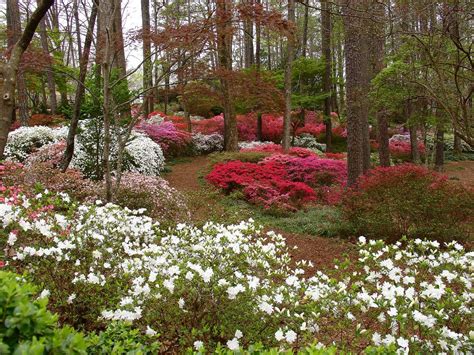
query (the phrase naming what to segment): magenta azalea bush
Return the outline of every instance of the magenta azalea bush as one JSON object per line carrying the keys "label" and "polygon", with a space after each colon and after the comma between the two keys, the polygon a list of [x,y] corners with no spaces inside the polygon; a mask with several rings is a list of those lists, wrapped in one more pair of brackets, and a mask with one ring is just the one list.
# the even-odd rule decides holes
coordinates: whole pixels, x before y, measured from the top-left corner
{"label": "magenta azalea bush", "polygon": [[160,145],[164,153],[165,157],[174,157],[192,154],[192,136],[187,132],[180,130],[178,130],[172,122],[167,121],[159,124],[144,122],[140,123],[136,128],[138,130],[143,132],[151,138],[152,140]]}

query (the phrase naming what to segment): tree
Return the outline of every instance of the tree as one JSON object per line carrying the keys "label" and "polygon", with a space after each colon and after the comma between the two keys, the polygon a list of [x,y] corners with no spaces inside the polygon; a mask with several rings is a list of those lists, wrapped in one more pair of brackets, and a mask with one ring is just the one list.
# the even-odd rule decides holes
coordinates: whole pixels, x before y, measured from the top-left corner
{"label": "tree", "polygon": [[224,147],[226,151],[234,151],[238,150],[238,137],[235,110],[232,98],[231,89],[231,82],[230,78],[232,70],[232,35],[233,31],[232,26],[232,1],[228,0],[216,0],[216,25],[220,80],[223,99],[224,113]]}
{"label": "tree", "polygon": [[285,94],[285,106],[283,130],[283,138],[282,145],[284,150],[288,151],[290,147],[291,112],[292,76],[292,67],[294,56],[295,30],[294,32],[295,18],[295,4],[294,0],[288,0],[288,26],[287,45],[286,54],[285,77],[284,96]]}
{"label": "tree", "polygon": [[345,43],[346,77],[347,132],[348,150],[348,185],[354,185],[358,177],[366,171],[370,162],[369,157],[366,151],[370,148],[368,140],[368,103],[369,81],[368,44],[367,37],[365,31],[367,21],[365,16],[367,16],[366,10],[369,4],[369,0],[363,0],[356,3],[346,0],[343,4]]}
{"label": "tree", "polygon": [[19,39],[13,46],[9,60],[0,64],[0,92],[3,96],[0,100],[0,159],[3,159],[4,151],[15,108],[15,94],[17,74],[22,56],[28,47],[41,20],[54,2],[54,0],[42,0],[37,7],[29,19]]}
{"label": "tree", "polygon": [[153,111],[154,101],[152,87],[153,87],[152,64],[151,51],[150,28],[151,30],[150,21],[150,5],[149,0],[141,0],[142,22],[143,46],[143,91],[145,92],[143,102],[143,111],[145,116],[148,116],[149,113]]}
{"label": "tree", "polygon": [[331,119],[332,105],[331,91],[332,87],[331,78],[332,67],[331,44],[331,7],[328,0],[321,0],[321,31],[322,37],[321,41],[322,51],[322,56],[325,62],[325,67],[323,79],[323,89],[327,96],[324,101],[324,120],[326,128],[326,150],[330,152],[332,143],[332,124]]}
{"label": "tree", "polygon": [[71,121],[69,127],[66,143],[66,148],[61,163],[61,168],[63,172],[67,169],[73,157],[74,151],[75,139],[80,116],[81,108],[85,91],[85,83],[92,44],[93,34],[98,12],[98,6],[96,1],[93,1],[92,10],[89,20],[86,37],[84,43],[84,49],[80,56],[80,61],[79,76],[76,91]]}
{"label": "tree", "polygon": [[[7,27],[9,28],[8,35],[8,42],[9,46],[13,47],[15,43],[19,40],[21,32],[21,19],[18,0],[7,0]],[[25,74],[22,70],[18,70],[17,76],[16,78],[17,102],[19,110],[19,120],[22,125],[26,126],[29,117],[28,110],[28,101],[26,85]]]}

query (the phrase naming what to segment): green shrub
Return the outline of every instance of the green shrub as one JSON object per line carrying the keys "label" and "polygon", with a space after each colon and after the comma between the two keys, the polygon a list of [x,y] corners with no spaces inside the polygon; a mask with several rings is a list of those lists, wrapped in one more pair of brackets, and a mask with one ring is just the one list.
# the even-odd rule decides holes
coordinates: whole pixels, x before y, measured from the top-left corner
{"label": "green shrub", "polygon": [[57,328],[57,316],[49,312],[46,308],[48,301],[46,297],[33,299],[37,294],[36,288],[22,279],[19,275],[7,272],[0,271],[0,320],[0,354],[7,354],[11,353],[20,354],[41,354],[45,353],[60,354],[85,354],[87,344],[82,334],[78,333],[69,327]]}
{"label": "green shrub", "polygon": [[88,352],[90,354],[155,354],[158,352],[160,345],[156,340],[157,335],[149,336],[143,334],[137,329],[133,329],[131,323],[121,322],[112,322],[105,330],[97,335],[95,334],[90,335],[88,339],[89,343]]}
{"label": "green shrub", "polygon": [[385,239],[392,242],[406,236],[410,238],[424,238],[434,240],[446,241],[467,239],[473,233],[474,199],[474,190],[457,183],[450,182],[443,176],[435,173],[423,167],[409,164],[391,167],[374,169],[370,174],[359,179],[357,187],[347,191],[343,199],[342,207],[343,215],[350,225],[350,233],[357,236],[362,235],[371,238]]}

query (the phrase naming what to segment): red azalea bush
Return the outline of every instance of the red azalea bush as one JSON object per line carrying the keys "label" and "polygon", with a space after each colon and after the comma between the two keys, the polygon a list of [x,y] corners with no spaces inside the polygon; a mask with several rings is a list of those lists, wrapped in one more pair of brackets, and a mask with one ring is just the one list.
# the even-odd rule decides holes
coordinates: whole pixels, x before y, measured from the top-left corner
{"label": "red azalea bush", "polygon": [[320,201],[330,204],[334,204],[340,201],[343,186],[345,186],[347,178],[347,167],[345,161],[319,158],[318,156],[310,156],[302,157],[277,154],[269,157],[263,160],[262,164],[271,164],[274,166],[283,167],[289,179],[295,182],[302,182],[313,188]]}
{"label": "red azalea bush", "polygon": [[296,183],[289,180],[283,166],[282,165],[270,163],[266,164],[261,164],[237,161],[229,161],[229,162],[217,164],[206,178],[212,184],[228,192],[236,190],[242,190],[247,199],[251,202],[269,208],[275,208],[281,210],[295,210],[301,207],[306,203],[315,200],[315,193],[309,186],[303,183]]}
{"label": "red azalea bush", "polygon": [[237,190],[242,190],[245,196],[250,202],[270,208],[274,208],[282,210],[296,210],[317,198],[323,202],[332,204],[339,201],[341,192],[346,180],[346,164],[342,161],[323,159],[313,155],[303,157],[280,154],[275,154],[257,163],[243,162],[237,160],[216,164],[206,178],[213,185],[221,188],[228,193]]}
{"label": "red azalea bush", "polygon": [[[411,160],[411,147],[410,142],[399,141],[395,141],[391,140],[389,144],[389,148],[391,156],[394,160],[397,160],[405,162]],[[418,146],[419,151],[422,156],[425,154],[425,147],[423,143],[419,141]]]}
{"label": "red azalea bush", "polygon": [[450,181],[444,176],[417,165],[411,164],[403,164],[397,166],[374,169],[367,175],[360,178],[356,187],[349,189],[343,197],[342,208],[344,217],[349,224],[352,234],[357,236],[364,235],[370,238],[385,239],[392,242],[406,236],[410,238],[426,238],[447,241],[455,239],[460,240],[468,238],[473,232],[474,200],[474,189]]}
{"label": "red azalea bush", "polygon": [[347,159],[347,153],[335,153],[327,152],[324,154],[327,159],[343,160]]}
{"label": "red azalea bush", "polygon": [[192,150],[192,137],[190,133],[177,129],[172,122],[164,122],[160,124],[150,124],[142,121],[137,127],[137,129],[147,134],[150,138],[161,146],[165,157],[173,157],[187,155],[191,154]]}

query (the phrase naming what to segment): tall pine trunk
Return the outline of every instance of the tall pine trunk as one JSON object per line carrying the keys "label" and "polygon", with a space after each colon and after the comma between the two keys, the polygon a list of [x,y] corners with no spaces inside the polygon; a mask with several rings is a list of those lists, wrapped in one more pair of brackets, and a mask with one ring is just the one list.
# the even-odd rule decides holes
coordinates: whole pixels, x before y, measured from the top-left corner
{"label": "tall pine trunk", "polygon": [[368,48],[364,17],[359,14],[366,9],[367,1],[363,1],[356,3],[346,0],[343,7],[344,13],[345,49],[346,73],[347,140],[348,144],[348,185],[354,185],[359,177],[365,172],[366,166],[366,151],[371,148],[368,145],[368,101],[369,81]]}
{"label": "tall pine trunk", "polygon": [[295,21],[295,4],[294,0],[288,0],[288,12],[289,32],[287,38],[286,58],[285,69],[284,89],[285,103],[285,107],[283,131],[283,135],[282,144],[284,151],[288,151],[290,147],[291,123],[291,106],[292,84],[292,68],[294,53],[294,49],[295,35],[294,31]]}
{"label": "tall pine trunk", "polygon": [[232,1],[228,0],[217,0],[216,5],[216,21],[217,39],[220,77],[220,81],[222,90],[224,111],[224,149],[227,151],[238,151],[238,136],[234,105],[231,92],[231,86],[230,77],[232,70],[232,39],[233,35],[232,26]]}
{"label": "tall pine trunk", "polygon": [[331,78],[332,67],[331,44],[331,20],[329,0],[321,0],[321,16],[322,52],[325,63],[325,69],[323,75],[323,92],[328,95],[324,100],[324,119],[326,134],[325,132],[326,145],[326,149],[329,153],[332,149],[332,127],[331,114],[332,108],[331,106],[332,102],[331,91],[332,87]]}

